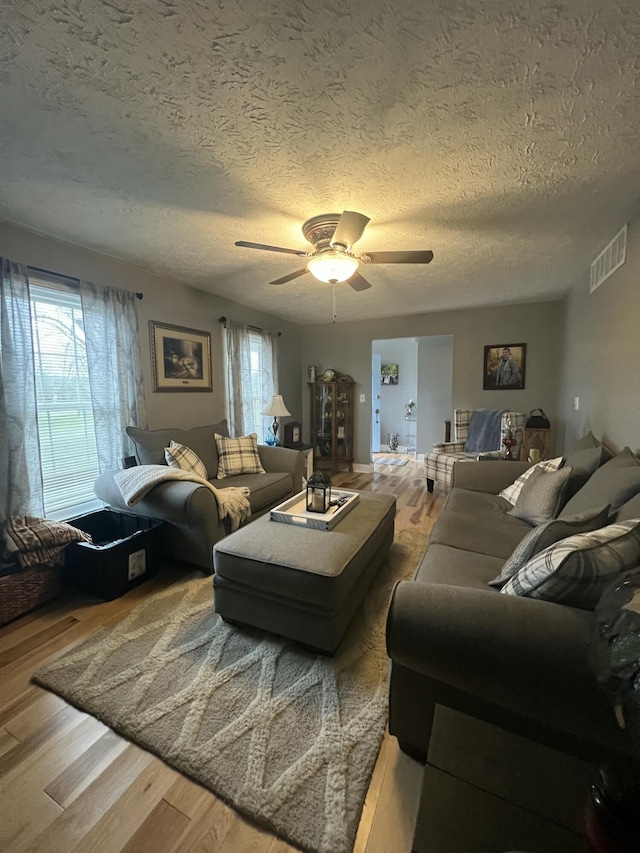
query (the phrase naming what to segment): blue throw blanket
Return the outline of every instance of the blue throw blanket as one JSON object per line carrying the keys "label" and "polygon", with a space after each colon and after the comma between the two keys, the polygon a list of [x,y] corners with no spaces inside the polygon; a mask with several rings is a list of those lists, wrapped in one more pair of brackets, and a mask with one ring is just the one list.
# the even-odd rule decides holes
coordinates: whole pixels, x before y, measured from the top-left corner
{"label": "blue throw blanket", "polygon": [[478,452],[500,450],[501,419],[506,409],[477,409],[470,418],[467,440],[465,444],[465,452]]}

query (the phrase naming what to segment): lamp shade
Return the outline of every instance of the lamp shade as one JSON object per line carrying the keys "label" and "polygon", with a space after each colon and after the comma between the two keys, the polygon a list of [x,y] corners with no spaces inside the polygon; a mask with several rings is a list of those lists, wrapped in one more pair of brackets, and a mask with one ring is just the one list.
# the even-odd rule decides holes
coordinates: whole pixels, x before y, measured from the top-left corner
{"label": "lamp shade", "polygon": [[268,404],[262,412],[263,415],[276,417],[283,416],[290,416],[290,413],[285,404],[282,395],[278,394],[274,394],[271,398]]}
{"label": "lamp shade", "polygon": [[343,251],[329,250],[325,250],[321,255],[311,258],[307,264],[307,268],[312,275],[319,280],[328,283],[332,283],[343,282],[350,278],[358,268],[359,263],[357,259]]}

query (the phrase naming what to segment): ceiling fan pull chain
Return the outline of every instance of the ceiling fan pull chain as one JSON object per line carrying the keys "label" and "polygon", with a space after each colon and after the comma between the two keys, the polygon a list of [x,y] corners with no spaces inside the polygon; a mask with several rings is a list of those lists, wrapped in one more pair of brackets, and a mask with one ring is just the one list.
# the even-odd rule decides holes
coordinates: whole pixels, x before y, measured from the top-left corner
{"label": "ceiling fan pull chain", "polygon": [[332,283],[332,322],[335,324],[337,316],[336,303],[336,285]]}

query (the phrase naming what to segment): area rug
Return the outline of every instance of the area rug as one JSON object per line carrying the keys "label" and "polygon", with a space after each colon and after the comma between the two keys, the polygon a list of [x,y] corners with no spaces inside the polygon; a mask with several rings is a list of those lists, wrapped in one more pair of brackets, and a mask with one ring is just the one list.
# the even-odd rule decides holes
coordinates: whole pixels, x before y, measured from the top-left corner
{"label": "area rug", "polygon": [[407,464],[409,460],[405,458],[397,457],[382,457],[380,458],[374,458],[375,464],[380,464],[389,465],[397,467],[403,466]]}
{"label": "area rug", "polygon": [[293,844],[312,853],[346,853],[352,849],[362,808],[386,724],[388,664],[385,645],[386,610],[394,583],[413,573],[426,546],[425,537],[404,531],[397,534],[389,554],[334,657],[312,654],[295,643],[257,630],[243,630],[227,625],[213,611],[211,578],[196,578],[172,587],[139,604],[120,624],[104,629],[77,648],[37,672],[32,678],[200,783],[252,820]]}

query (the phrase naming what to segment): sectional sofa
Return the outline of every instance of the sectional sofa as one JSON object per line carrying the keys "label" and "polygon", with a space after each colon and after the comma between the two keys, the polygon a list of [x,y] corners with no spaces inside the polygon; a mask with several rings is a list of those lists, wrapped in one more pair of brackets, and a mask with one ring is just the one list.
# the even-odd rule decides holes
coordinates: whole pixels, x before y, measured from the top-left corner
{"label": "sectional sofa", "polygon": [[[536,597],[545,584],[524,594],[511,594],[500,577],[508,561],[518,557],[518,552],[543,528],[512,513],[515,505],[499,494],[529,468],[524,462],[473,462],[455,467],[452,488],[430,537],[427,551],[413,579],[396,585],[388,613],[387,646],[391,662],[389,729],[405,752],[423,761],[427,755],[435,706],[441,704],[589,760],[600,760],[603,755],[629,753],[630,742],[616,719],[612,702],[598,684],[592,660],[596,626],[595,606],[604,584],[611,582],[611,568],[591,580],[580,562],[566,589]],[[581,468],[589,442],[575,450],[565,488],[575,492],[566,503],[567,490],[551,512],[569,522],[570,531],[574,518],[592,518],[591,529],[612,522],[625,522],[625,544],[618,568],[640,563],[640,461],[629,449],[607,460],[604,449],[599,457],[595,442],[589,456],[601,465]],[[573,582],[578,582],[577,592],[570,589]],[[513,587],[517,573],[508,583]]]}

